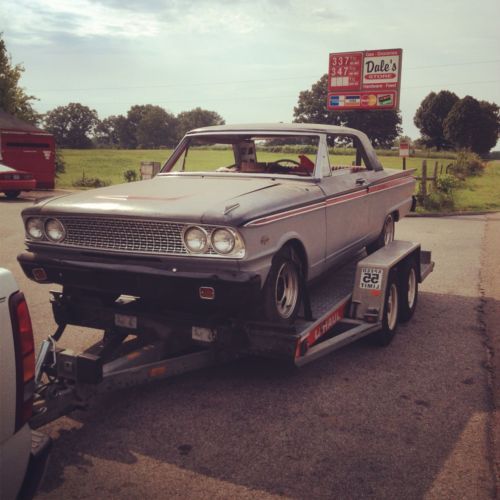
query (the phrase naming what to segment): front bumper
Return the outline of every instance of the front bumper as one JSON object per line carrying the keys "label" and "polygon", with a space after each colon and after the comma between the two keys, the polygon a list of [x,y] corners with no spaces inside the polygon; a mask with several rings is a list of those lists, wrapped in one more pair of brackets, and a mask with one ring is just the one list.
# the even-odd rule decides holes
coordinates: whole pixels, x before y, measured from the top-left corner
{"label": "front bumper", "polygon": [[[167,307],[200,305],[214,307],[237,307],[242,304],[255,303],[260,296],[261,280],[259,275],[235,270],[224,270],[220,268],[207,269],[202,263],[190,264],[177,258],[164,261],[153,259],[141,261],[122,258],[115,256],[111,260],[104,261],[97,256],[81,258],[25,252],[18,255],[18,260],[27,277],[40,283],[57,283],[69,289],[77,289],[98,295],[117,296],[122,294],[136,296],[160,303]],[[214,289],[213,299],[202,298],[201,287]]]}

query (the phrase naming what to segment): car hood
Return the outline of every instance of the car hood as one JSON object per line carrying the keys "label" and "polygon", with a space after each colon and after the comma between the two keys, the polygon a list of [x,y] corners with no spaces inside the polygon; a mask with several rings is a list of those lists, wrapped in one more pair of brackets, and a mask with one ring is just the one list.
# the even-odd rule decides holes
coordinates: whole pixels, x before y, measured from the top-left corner
{"label": "car hood", "polygon": [[151,217],[174,221],[193,222],[209,224],[222,224],[239,225],[257,217],[285,208],[310,201],[320,195],[320,191],[313,182],[273,178],[261,178],[233,176],[197,176],[193,175],[159,176],[151,180],[130,183],[92,190],[79,192],[50,200],[26,210],[24,213],[59,214],[73,214],[127,216],[147,218]]}

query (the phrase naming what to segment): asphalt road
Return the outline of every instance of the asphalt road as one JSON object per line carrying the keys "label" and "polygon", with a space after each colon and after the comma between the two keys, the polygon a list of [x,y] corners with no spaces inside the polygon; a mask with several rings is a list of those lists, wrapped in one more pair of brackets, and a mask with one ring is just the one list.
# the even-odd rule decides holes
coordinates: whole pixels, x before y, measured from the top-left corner
{"label": "asphalt road", "polygon": [[[432,250],[437,269],[421,286],[417,311],[411,323],[400,327],[397,337],[387,349],[376,348],[361,340],[293,373],[264,360],[248,359],[137,388],[121,390],[97,399],[87,412],[75,412],[42,428],[54,438],[53,453],[39,497],[44,499],[99,498],[270,498],[274,497],[351,499],[368,498],[393,499],[495,499],[492,343],[487,323],[489,307],[498,309],[500,294],[492,273],[500,267],[495,240],[488,232],[500,230],[500,215],[439,218],[408,218],[397,224],[397,238],[420,241],[424,248]],[[23,248],[23,233],[19,212],[31,203],[30,199],[8,202],[0,196],[0,266],[11,268],[28,298],[38,343],[55,329],[48,301],[50,287],[34,284],[23,276],[15,257]],[[60,344],[77,350],[85,348],[97,338],[92,332],[71,328],[64,334]]]}

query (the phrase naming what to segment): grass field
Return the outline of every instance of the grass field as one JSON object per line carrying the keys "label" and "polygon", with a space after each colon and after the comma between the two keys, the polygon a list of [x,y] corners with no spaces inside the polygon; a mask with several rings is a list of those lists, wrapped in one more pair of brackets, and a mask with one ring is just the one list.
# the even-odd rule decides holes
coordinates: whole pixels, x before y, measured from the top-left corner
{"label": "grass field", "polygon": [[454,197],[456,210],[467,211],[500,211],[500,160],[487,162],[485,173],[481,176],[473,177],[469,177],[461,189],[456,190]]}
{"label": "grass field", "polygon": [[[60,175],[56,182],[58,188],[74,188],[73,182],[81,179],[83,175],[87,178],[98,178],[110,184],[124,183],[123,173],[128,170],[135,170],[139,176],[141,161],[157,161],[162,164],[171,155],[171,150],[118,150],[92,149],[90,150],[63,150],[62,154],[66,165],[66,173]],[[455,195],[456,210],[465,211],[500,210],[500,160],[488,162],[484,176],[468,178],[461,188],[456,190]],[[231,163],[229,159],[231,152],[222,150],[191,151],[190,158],[191,162],[206,168],[214,168],[221,165],[227,165]],[[402,169],[402,159],[396,156],[385,156],[379,153],[379,157],[384,167]],[[452,159],[441,158],[427,158],[428,175],[432,175],[436,160],[438,163],[438,172],[445,169]],[[259,155],[260,160],[268,162],[286,157],[295,157],[291,154],[266,152]],[[347,165],[351,164],[353,157],[349,155],[332,155],[331,163],[337,165]],[[419,176],[421,172],[422,158],[407,158],[407,169],[416,169]]]}

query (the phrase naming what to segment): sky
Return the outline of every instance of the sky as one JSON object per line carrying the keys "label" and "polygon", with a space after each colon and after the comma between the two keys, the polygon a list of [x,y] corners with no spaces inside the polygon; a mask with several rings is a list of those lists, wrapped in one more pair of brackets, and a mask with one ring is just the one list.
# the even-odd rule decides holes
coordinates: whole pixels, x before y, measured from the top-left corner
{"label": "sky", "polygon": [[26,92],[37,97],[36,110],[42,113],[71,102],[79,102],[97,111],[101,120],[109,115],[124,114],[134,104],[156,104],[175,114],[198,107],[218,112],[228,123],[291,122],[300,91],[310,88],[328,69],[328,54],[334,52],[403,48],[401,97],[400,102],[404,133],[415,139],[420,135],[413,123],[413,116],[423,98],[431,91],[450,90],[462,98],[466,95],[500,104],[500,2],[496,0],[421,0],[417,2],[384,0],[143,0],[0,0],[0,29],[14,64],[21,63],[25,68],[21,83]]}

